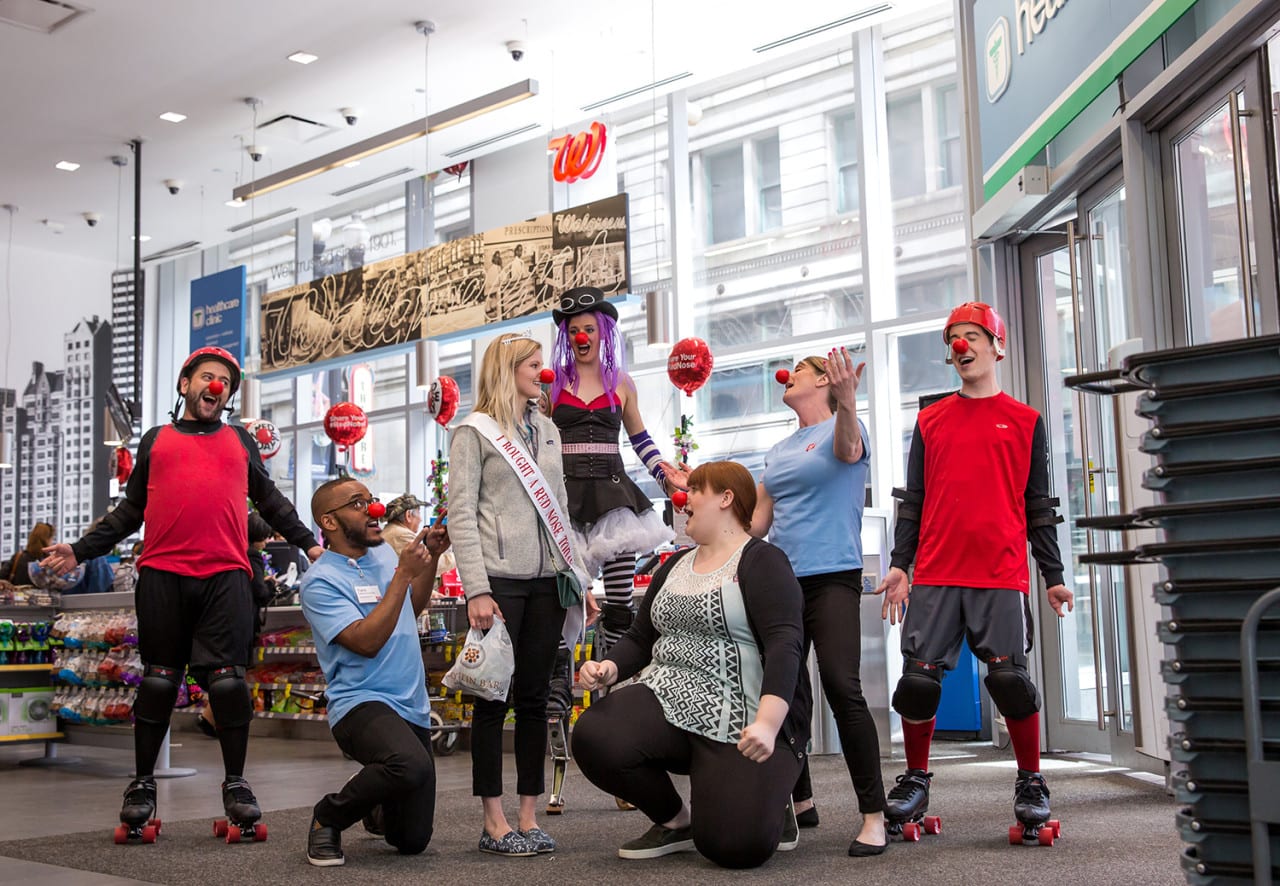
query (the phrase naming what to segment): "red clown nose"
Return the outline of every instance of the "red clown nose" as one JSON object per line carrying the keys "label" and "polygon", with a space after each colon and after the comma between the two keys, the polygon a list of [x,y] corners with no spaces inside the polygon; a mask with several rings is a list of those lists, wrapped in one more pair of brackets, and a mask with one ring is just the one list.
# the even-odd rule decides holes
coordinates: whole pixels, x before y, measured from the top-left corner
{"label": "red clown nose", "polygon": [[775,373],[775,380],[780,384],[785,385],[789,382],[790,376],[790,372],[785,368],[780,368]]}
{"label": "red clown nose", "polygon": [[951,348],[955,354],[960,355],[967,353],[969,349],[969,344],[967,340],[959,338],[951,340]]}
{"label": "red clown nose", "polygon": [[380,519],[386,514],[386,506],[380,502],[373,502],[368,505],[367,512],[369,516],[375,519]]}
{"label": "red clown nose", "polygon": [[543,368],[539,374],[539,381],[543,384],[550,384],[554,381],[555,375],[553,370],[549,368]]}
{"label": "red clown nose", "polygon": [[209,382],[207,390],[216,397],[221,395],[225,389],[223,383],[219,380],[216,379]]}
{"label": "red clown nose", "polygon": [[589,344],[590,339],[587,333],[583,332],[579,332],[574,335],[574,344],[580,346]]}
{"label": "red clown nose", "polygon": [[670,497],[673,506],[677,509],[681,509],[685,507],[688,502],[688,493],[682,490],[676,490]]}

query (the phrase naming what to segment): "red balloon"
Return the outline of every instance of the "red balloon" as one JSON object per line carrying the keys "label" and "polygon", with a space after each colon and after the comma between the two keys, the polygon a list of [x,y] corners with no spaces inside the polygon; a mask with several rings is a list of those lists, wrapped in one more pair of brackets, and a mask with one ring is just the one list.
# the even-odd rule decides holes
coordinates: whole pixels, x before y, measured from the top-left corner
{"label": "red balloon", "polygon": [[676,343],[668,358],[668,375],[674,385],[690,396],[704,384],[710,376],[714,365],[714,359],[706,342],[698,338],[685,338]]}
{"label": "red balloon", "polygon": [[549,368],[543,368],[539,375],[539,381],[543,384],[551,384],[555,378],[555,374],[553,370]]}
{"label": "red balloon", "polygon": [[375,519],[380,519],[386,514],[386,506],[380,502],[373,502],[368,505],[367,515]]}
{"label": "red balloon", "polygon": [[583,332],[579,332],[574,335],[574,344],[579,346],[589,344],[590,339],[587,333]]}
{"label": "red balloon", "polygon": [[967,340],[960,338],[952,339],[951,348],[955,354],[966,354],[969,349],[969,344]]}
{"label": "red balloon", "polygon": [[789,382],[790,376],[789,370],[785,368],[780,368],[775,373],[775,380],[780,384],[785,385]]}
{"label": "red balloon", "polygon": [[670,499],[673,506],[677,509],[682,509],[687,505],[688,499],[688,493],[682,490],[677,490],[671,494]]}
{"label": "red balloon", "polygon": [[368,419],[363,409],[356,404],[348,401],[344,401],[333,405],[326,414],[324,420],[324,429],[329,438],[342,449],[347,448],[359,441],[365,436],[368,426]]}
{"label": "red balloon", "polygon": [[250,423],[247,428],[248,432],[258,445],[260,455],[264,460],[272,457],[279,452],[282,442],[280,433],[273,423],[264,419],[259,419]]}
{"label": "red balloon", "polygon": [[133,464],[132,454],[126,446],[121,446],[116,448],[113,454],[115,477],[120,484],[126,483],[131,475]]}
{"label": "red balloon", "polygon": [[207,387],[207,390],[216,397],[221,395],[224,390],[224,384],[219,380],[215,379],[210,381]]}
{"label": "red balloon", "polygon": [[446,426],[456,415],[460,398],[460,390],[455,380],[448,376],[440,376],[433,384],[428,394],[427,403],[427,408],[439,425]]}

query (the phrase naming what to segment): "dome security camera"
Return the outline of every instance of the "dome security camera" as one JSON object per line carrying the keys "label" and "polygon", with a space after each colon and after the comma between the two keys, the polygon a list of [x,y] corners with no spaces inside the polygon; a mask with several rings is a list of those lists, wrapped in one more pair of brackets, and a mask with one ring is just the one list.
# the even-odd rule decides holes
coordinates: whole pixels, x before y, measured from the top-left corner
{"label": "dome security camera", "polygon": [[164,181],[164,185],[168,190],[171,195],[177,195],[182,188],[184,183],[180,180],[174,179],[168,179]]}
{"label": "dome security camera", "polygon": [[259,145],[247,145],[246,150],[250,157],[255,163],[260,161],[269,149],[265,146]]}
{"label": "dome security camera", "polygon": [[505,46],[513,61],[518,62],[522,60],[525,54],[526,48],[524,42],[517,40],[507,41]]}
{"label": "dome security camera", "polygon": [[100,214],[96,212],[85,212],[81,215],[89,227],[95,227],[99,222],[101,218]]}
{"label": "dome security camera", "polygon": [[359,109],[353,108],[340,108],[339,113],[345,120],[348,126],[356,126],[358,121],[359,113]]}

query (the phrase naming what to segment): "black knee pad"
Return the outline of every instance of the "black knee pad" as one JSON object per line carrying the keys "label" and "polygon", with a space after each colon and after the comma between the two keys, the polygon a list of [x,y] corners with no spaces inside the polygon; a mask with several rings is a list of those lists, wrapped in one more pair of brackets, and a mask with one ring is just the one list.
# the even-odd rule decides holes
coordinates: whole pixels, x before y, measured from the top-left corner
{"label": "black knee pad", "polygon": [[997,659],[988,662],[988,673],[984,681],[987,689],[994,703],[1004,717],[1014,720],[1020,720],[1038,712],[1040,708],[1040,696],[1025,667],[1015,665],[1006,659]]}
{"label": "black knee pad", "polygon": [[138,688],[133,710],[135,718],[143,723],[163,724],[169,722],[183,678],[180,670],[161,666],[146,665],[144,676]]}
{"label": "black knee pad", "polygon": [[908,660],[904,665],[903,673],[897,685],[892,700],[892,708],[906,719],[914,721],[928,721],[935,716],[940,701],[942,672],[940,665],[912,660]]}
{"label": "black knee pad", "polygon": [[634,608],[629,604],[625,604],[606,601],[601,606],[601,614],[600,623],[606,632],[612,635],[621,635],[629,629],[634,619]]}
{"label": "black knee pad", "polygon": [[207,690],[210,705],[220,728],[234,728],[244,726],[251,722],[253,715],[253,709],[248,688],[244,678],[245,668],[236,666],[224,666],[209,669],[208,685]]}

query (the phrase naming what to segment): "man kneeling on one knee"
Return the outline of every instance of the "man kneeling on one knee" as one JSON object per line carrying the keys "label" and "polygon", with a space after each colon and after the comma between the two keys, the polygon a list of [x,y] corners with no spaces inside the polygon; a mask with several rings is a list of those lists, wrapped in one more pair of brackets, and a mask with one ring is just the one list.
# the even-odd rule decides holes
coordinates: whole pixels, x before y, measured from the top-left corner
{"label": "man kneeling on one knee", "polygon": [[308,862],[319,867],[344,864],[340,833],[358,821],[404,854],[418,854],[426,848],[433,830],[436,779],[430,741],[430,707],[415,617],[429,604],[439,556],[449,547],[447,532],[440,523],[422,530],[397,558],[384,546],[378,519],[384,508],[360,481],[344,477],[319,486],[312,499],[313,520],[323,529],[328,548],[305,575],[301,587],[302,610],[313,630],[317,654],[327,681],[328,715],[334,738],[343,751],[364,766],[339,791],[325,795],[315,806],[307,846]]}

